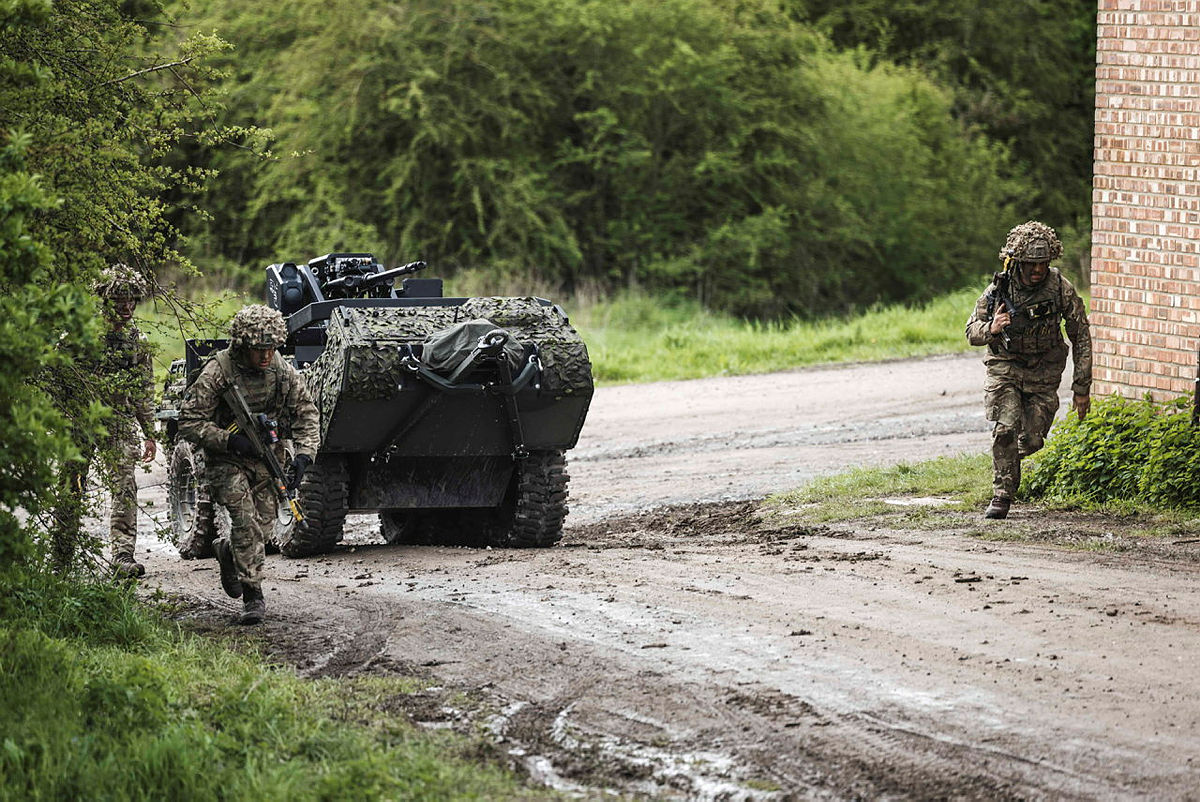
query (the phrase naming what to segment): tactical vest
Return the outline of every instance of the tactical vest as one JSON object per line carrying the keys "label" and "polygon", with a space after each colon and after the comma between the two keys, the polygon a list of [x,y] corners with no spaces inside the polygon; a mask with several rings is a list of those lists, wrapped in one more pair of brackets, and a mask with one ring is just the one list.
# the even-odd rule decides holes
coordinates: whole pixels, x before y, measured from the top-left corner
{"label": "tactical vest", "polygon": [[109,374],[132,369],[138,362],[140,346],[140,339],[136,330],[131,325],[120,331],[111,331],[107,333],[103,361],[102,371]]}
{"label": "tactical vest", "polygon": [[128,417],[132,414],[135,402],[148,396],[144,383],[148,379],[139,368],[144,349],[139,331],[131,324],[121,330],[108,332],[105,337],[105,346],[99,365],[98,373],[102,378],[102,395],[107,404],[120,416]]}
{"label": "tactical vest", "polygon": [[1042,283],[1034,287],[1025,287],[1015,280],[1010,283],[1010,297],[1019,310],[1008,330],[1008,341],[1004,349],[1012,353],[1031,355],[1045,353],[1066,345],[1061,332],[1062,309],[1062,294],[1061,275],[1053,268]]}
{"label": "tactical vest", "polygon": [[[227,384],[237,384],[246,400],[251,413],[263,413],[280,423],[280,437],[288,436],[290,432],[290,421],[282,416],[284,378],[280,374],[278,362],[280,358],[277,353],[270,366],[259,375],[248,375],[234,367],[229,348],[216,353],[213,358],[217,363]],[[223,401],[218,406],[216,424],[222,428],[226,428],[234,422],[233,413]]]}

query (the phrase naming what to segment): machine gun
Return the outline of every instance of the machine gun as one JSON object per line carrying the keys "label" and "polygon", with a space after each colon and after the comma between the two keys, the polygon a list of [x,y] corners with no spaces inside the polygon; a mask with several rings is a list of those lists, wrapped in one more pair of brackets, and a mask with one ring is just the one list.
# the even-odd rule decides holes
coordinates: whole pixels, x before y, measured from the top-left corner
{"label": "machine gun", "polygon": [[397,277],[418,272],[426,267],[426,261],[416,261],[402,266],[379,272],[370,272],[370,268],[374,267],[374,262],[364,263],[352,260],[345,260],[340,275],[323,283],[320,288],[326,297],[344,296],[349,297],[361,297],[371,294],[373,289],[386,285],[390,290],[391,284]]}
{"label": "machine gun", "polygon": [[221,395],[234,414],[235,424],[230,429],[235,432],[239,432],[249,439],[258,457],[267,467],[272,479],[272,485],[280,501],[287,505],[294,520],[298,523],[304,519],[297,503],[295,491],[289,491],[285,473],[270,446],[279,441],[277,433],[278,424],[263,413],[252,413],[244,396],[237,384],[231,384]]}

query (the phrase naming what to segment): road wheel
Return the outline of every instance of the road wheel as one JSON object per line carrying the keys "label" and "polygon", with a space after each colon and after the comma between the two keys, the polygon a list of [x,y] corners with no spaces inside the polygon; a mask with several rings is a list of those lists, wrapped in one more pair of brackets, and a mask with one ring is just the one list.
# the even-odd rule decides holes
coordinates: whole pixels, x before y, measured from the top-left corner
{"label": "road wheel", "polygon": [[[282,544],[290,540],[295,522],[289,503],[278,500],[276,513],[271,530],[264,532],[264,546],[267,554],[280,554]],[[286,469],[291,463],[294,456],[294,451],[291,440],[284,440],[284,456],[282,464]]]}
{"label": "road wheel", "polygon": [[193,559],[213,556],[212,541],[217,535],[214,518],[214,507],[206,481],[203,451],[186,441],[179,441],[174,445],[168,465],[168,512],[174,537],[182,558]]}
{"label": "road wheel", "polygon": [[297,557],[330,552],[342,538],[345,520],[348,510],[349,473],[345,458],[339,455],[320,455],[304,474],[298,501],[305,521],[292,527],[289,536],[280,546],[284,556]]}

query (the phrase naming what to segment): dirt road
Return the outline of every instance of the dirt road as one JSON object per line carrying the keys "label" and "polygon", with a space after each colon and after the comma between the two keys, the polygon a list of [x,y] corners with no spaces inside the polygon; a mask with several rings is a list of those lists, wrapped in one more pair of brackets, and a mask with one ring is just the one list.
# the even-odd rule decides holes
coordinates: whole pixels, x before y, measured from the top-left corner
{"label": "dirt road", "polygon": [[[431,677],[440,689],[402,701],[408,715],[430,727],[487,725],[508,756],[542,782],[594,798],[610,791],[665,799],[978,798],[1196,798],[1200,793],[1200,682],[1193,664],[1200,651],[1200,545],[1129,537],[1134,521],[1016,511],[1008,522],[984,522],[977,511],[940,510],[918,528],[888,529],[880,520],[819,528],[762,516],[754,499],[845,467],[986,450],[988,439],[980,408],[981,366],[973,356],[808,370],[787,374],[601,389],[571,464],[573,504],[565,540],[549,550],[513,551],[379,546],[373,517],[354,520],[346,547],[322,559],[268,559],[266,644],[273,655],[309,677],[402,671]],[[191,618],[199,626],[222,626],[236,606],[219,592],[213,563],[181,562],[168,545],[150,542],[149,579],[194,601]],[[1063,540],[1113,546],[1092,550],[1062,548]]]}

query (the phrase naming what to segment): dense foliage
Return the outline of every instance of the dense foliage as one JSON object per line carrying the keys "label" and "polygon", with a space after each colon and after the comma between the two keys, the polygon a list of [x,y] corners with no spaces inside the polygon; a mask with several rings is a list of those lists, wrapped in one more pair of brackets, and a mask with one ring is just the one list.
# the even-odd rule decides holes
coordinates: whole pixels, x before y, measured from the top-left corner
{"label": "dense foliage", "polygon": [[1090,232],[1090,195],[1093,137],[1096,4],[1090,0],[1008,0],[1002,3],[980,3],[973,0],[790,0],[800,16],[813,22],[843,48],[862,47],[881,58],[921,68],[953,89],[955,117],[981,128],[994,140],[1008,144],[1015,159],[1014,169],[1031,176],[1033,192],[1023,200],[1022,215],[1044,219],[1065,235],[1068,260],[1084,258]]}
{"label": "dense foliage", "polygon": [[131,13],[153,15],[153,8],[130,9],[115,0],[1,0],[0,5],[0,363],[0,433],[0,568],[31,556],[31,532],[47,509],[54,508],[57,468],[80,454],[80,439],[94,438],[102,427],[101,388],[74,360],[89,353],[101,332],[88,282],[105,263],[120,260],[143,267],[178,258],[171,248],[175,235],[166,219],[161,194],[169,189],[191,185],[194,171],[164,167],[161,159],[185,136],[196,132],[195,116],[204,110],[198,98],[206,78],[197,59],[220,43],[206,35],[171,45],[169,55],[148,50],[145,27],[132,21]]}
{"label": "dense foliage", "polygon": [[1010,203],[1033,192],[1033,182],[1013,176],[1006,152],[955,115],[956,96],[919,70],[833,48],[826,39],[771,0],[470,0],[423,0],[402,4],[371,0],[238,3],[231,0],[195,0],[182,18],[231,40],[228,122],[268,126],[276,136],[275,153],[264,161],[247,152],[217,154],[214,217],[195,238],[195,257],[207,265],[236,263],[255,273],[266,263],[342,248],[375,250],[393,263],[423,257],[445,272],[476,270],[497,275],[496,286],[550,285],[565,289],[635,285],[686,294],[713,308],[754,315],[818,315],[876,301],[921,299],[964,284],[992,265],[996,242],[1024,211]]}
{"label": "dense foliage", "polygon": [[1107,398],[1094,402],[1089,416],[1082,422],[1070,415],[1055,427],[1044,449],[1034,457],[1026,488],[1032,496],[1100,503],[1113,501],[1140,502],[1160,508],[1200,509],[1200,428],[1192,426],[1188,398],[1161,404],[1148,400],[1133,401],[1119,398]]}

